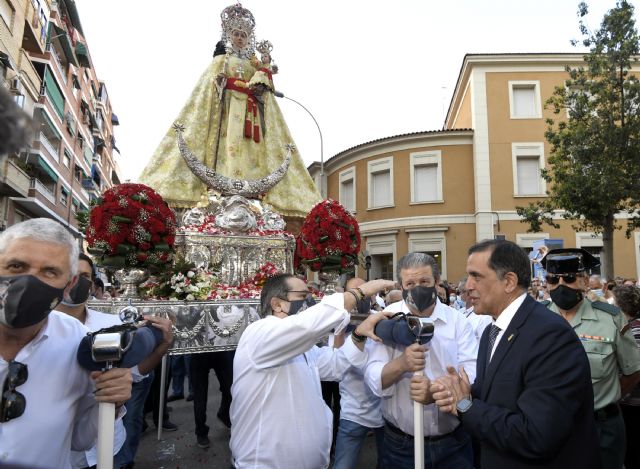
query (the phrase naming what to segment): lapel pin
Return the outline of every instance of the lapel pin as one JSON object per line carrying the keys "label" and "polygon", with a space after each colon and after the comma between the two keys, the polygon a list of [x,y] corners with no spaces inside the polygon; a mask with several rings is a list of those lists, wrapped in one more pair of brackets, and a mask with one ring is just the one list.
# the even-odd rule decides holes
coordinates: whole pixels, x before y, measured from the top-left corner
{"label": "lapel pin", "polygon": [[513,339],[514,335],[515,334],[511,334],[508,338],[507,340],[510,341]]}

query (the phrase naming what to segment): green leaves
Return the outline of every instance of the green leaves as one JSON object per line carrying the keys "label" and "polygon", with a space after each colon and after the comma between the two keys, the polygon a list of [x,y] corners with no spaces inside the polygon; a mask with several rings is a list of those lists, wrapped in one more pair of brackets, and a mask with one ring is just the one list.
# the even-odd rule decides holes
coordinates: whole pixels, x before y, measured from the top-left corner
{"label": "green leaves", "polygon": [[[578,11],[580,32],[583,36],[583,44],[591,48],[584,58],[585,66],[566,69],[568,76],[563,86],[558,86],[545,104],[554,117],[546,118],[547,129],[544,136],[551,146],[547,169],[541,172],[547,184],[549,197],[541,203],[516,208],[523,222],[530,224],[530,231],[541,231],[543,223],[558,227],[552,220],[552,214],[562,213],[562,217],[576,222],[576,228],[604,233],[604,243],[613,242],[612,233],[617,227],[614,215],[620,212],[628,213],[627,235],[640,224],[638,210],[640,204],[640,81],[629,73],[640,52],[640,40],[633,17],[633,6],[623,0],[606,13],[598,30],[591,32],[583,21],[588,12],[586,3],[580,3]],[[613,271],[613,261],[604,262],[609,272],[604,272],[609,277]]]}

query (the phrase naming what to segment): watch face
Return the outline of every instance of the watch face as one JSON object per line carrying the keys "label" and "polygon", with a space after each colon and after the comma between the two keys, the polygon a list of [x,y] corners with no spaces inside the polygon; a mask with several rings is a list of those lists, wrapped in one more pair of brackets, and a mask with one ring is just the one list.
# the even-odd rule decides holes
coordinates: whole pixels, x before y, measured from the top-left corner
{"label": "watch face", "polygon": [[457,402],[456,407],[458,411],[459,412],[463,413],[467,411],[468,411],[472,404],[472,400],[465,398]]}

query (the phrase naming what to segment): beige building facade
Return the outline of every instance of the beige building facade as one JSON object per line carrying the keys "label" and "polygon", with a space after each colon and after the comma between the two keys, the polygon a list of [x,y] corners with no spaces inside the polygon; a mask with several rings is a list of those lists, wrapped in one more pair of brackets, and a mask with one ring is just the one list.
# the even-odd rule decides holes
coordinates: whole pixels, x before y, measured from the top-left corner
{"label": "beige building facade", "polygon": [[[338,200],[356,215],[362,234],[362,247],[372,258],[370,277],[395,278],[395,264],[400,257],[410,251],[428,252],[435,256],[440,264],[443,278],[456,282],[464,276],[468,248],[477,241],[502,236],[529,250],[540,239],[562,239],[565,247],[584,247],[599,256],[602,245],[602,238],[589,232],[576,232],[571,223],[557,214],[558,229],[546,226],[542,233],[528,233],[528,225],[520,221],[515,208],[546,197],[546,185],[539,172],[546,164],[550,148],[544,137],[545,118],[552,116],[543,104],[566,77],[565,65],[582,65],[582,56],[575,54],[505,54],[501,55],[467,55],[462,65],[443,130],[399,135],[361,144],[337,154],[324,164],[328,197]],[[630,278],[640,278],[640,230],[629,239],[618,229],[614,241],[615,274]],[[315,164],[308,168],[319,184],[319,166]]]}
{"label": "beige building facade", "polygon": [[105,83],[100,81],[93,66],[74,0],[0,0],[0,86],[5,86],[14,97],[16,103],[32,116],[36,127],[33,141],[15,155],[0,155],[0,229],[32,217],[48,217],[61,221],[75,236],[80,236],[76,216],[79,212],[88,210],[90,205],[104,190],[121,181],[120,169],[114,154],[116,150],[113,128],[119,123],[112,109]]}

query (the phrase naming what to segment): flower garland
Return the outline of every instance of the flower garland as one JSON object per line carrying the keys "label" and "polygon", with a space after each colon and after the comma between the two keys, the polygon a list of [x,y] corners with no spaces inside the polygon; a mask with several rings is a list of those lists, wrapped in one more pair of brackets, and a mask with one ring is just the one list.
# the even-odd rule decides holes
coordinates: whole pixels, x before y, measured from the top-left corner
{"label": "flower garland", "polygon": [[261,266],[256,274],[250,279],[237,286],[232,286],[220,283],[215,273],[196,267],[192,264],[187,264],[179,259],[176,262],[176,268],[163,279],[147,283],[141,287],[142,294],[147,299],[182,301],[199,301],[225,299],[259,299],[262,288],[268,278],[278,273],[278,269],[273,263],[269,262]]}
{"label": "flower garland", "polygon": [[175,215],[159,194],[146,185],[140,184],[124,183],[106,190],[91,210],[89,224],[86,234],[90,252],[95,255],[98,264],[112,267],[137,266],[160,266],[172,261],[176,227]]}
{"label": "flower garland", "polygon": [[306,265],[313,271],[325,271],[336,270],[342,272],[351,270],[357,261],[357,257],[360,247],[360,234],[357,221],[345,208],[336,201],[328,199],[317,204],[306,217],[296,241],[296,251],[294,260],[296,268],[302,264]]}

